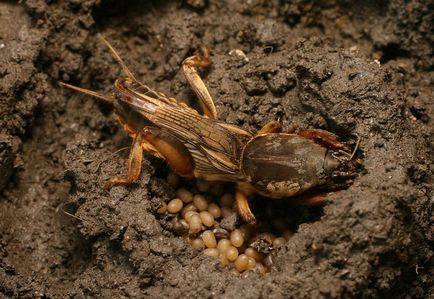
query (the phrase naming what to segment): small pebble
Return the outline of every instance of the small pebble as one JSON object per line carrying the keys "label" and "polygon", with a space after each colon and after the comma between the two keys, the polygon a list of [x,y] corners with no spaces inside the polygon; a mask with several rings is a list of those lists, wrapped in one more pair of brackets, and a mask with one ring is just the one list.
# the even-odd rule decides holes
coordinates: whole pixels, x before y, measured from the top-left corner
{"label": "small pebble", "polygon": [[273,247],[276,248],[277,248],[286,244],[287,240],[283,237],[278,237],[273,240]]}
{"label": "small pebble", "polygon": [[227,254],[226,253],[230,246],[231,248],[231,244],[230,240],[226,239],[222,239],[218,241],[217,248],[218,249],[220,253],[225,254]]}
{"label": "small pebble", "polygon": [[242,272],[246,270],[248,268],[249,262],[249,257],[244,254],[242,254],[238,256],[234,263],[235,267],[235,268],[238,272]]}
{"label": "small pebble", "polygon": [[189,227],[189,226],[186,220],[182,219],[181,220],[180,218],[179,223],[188,229]]}
{"label": "small pebble", "polygon": [[220,253],[218,257],[221,264],[225,266],[229,264],[229,260],[226,258],[225,254]]}
{"label": "small pebble", "polygon": [[217,244],[216,239],[213,232],[208,230],[202,233],[202,239],[206,247],[211,248],[215,248]]}
{"label": "small pebble", "polygon": [[203,211],[199,213],[200,216],[203,224],[207,227],[212,227],[214,224],[215,223],[213,215],[212,215],[207,211]]}
{"label": "small pebble", "polygon": [[221,206],[231,208],[234,201],[234,195],[230,193],[225,193],[221,198],[220,200]]}
{"label": "small pebble", "polygon": [[209,190],[210,188],[210,183],[206,181],[198,179],[196,182],[196,186],[198,190],[198,191],[203,192],[205,192]]}
{"label": "small pebble", "polygon": [[[173,225],[173,229],[175,233],[176,234],[180,236],[185,234],[188,232],[189,228],[188,223],[183,219],[182,219],[178,221],[175,221]],[[175,218],[174,220],[176,220]]]}
{"label": "small pebble", "polygon": [[275,235],[269,232],[264,232],[259,235],[259,238],[266,241],[271,244],[272,244],[275,238],[276,238]]}
{"label": "small pebble", "polygon": [[184,219],[189,223],[190,223],[192,216],[196,214],[197,215],[199,214],[195,211],[187,211],[184,215]]}
{"label": "small pebble", "polygon": [[248,257],[249,261],[248,262],[247,269],[250,270],[254,269],[256,267],[256,263],[257,264],[255,259],[251,257]]}
{"label": "small pebble", "polygon": [[191,216],[190,221],[189,221],[186,219],[188,221],[190,228],[190,230],[194,233],[199,233],[202,229],[202,222],[200,217],[199,214],[196,213]]}
{"label": "small pebble", "polygon": [[185,204],[192,202],[193,198],[193,194],[188,190],[184,188],[180,188],[176,190],[176,196],[182,200]]}
{"label": "small pebble", "polygon": [[269,268],[273,265],[273,260],[271,255],[270,254],[266,256],[263,261],[264,265]]}
{"label": "small pebble", "polygon": [[215,228],[214,230],[213,228],[213,233],[214,233],[217,239],[224,239],[229,238],[229,233],[226,229],[220,228]]}
{"label": "small pebble", "polygon": [[240,220],[238,215],[237,213],[232,211],[233,212],[223,218],[220,222],[220,227],[228,230],[231,231],[235,230],[237,228],[239,220]]}
{"label": "small pebble", "polygon": [[186,218],[185,217],[185,214],[189,211],[197,211],[197,209],[194,205],[193,203],[190,203],[188,204],[183,208],[181,213],[182,217]]}
{"label": "small pebble", "polygon": [[181,199],[177,198],[175,198],[168,203],[167,207],[167,211],[170,213],[174,214],[180,212],[183,207],[183,203]]}
{"label": "small pebble", "polygon": [[228,260],[232,262],[236,260],[239,254],[238,249],[233,246],[229,246],[229,247],[226,251],[226,256]]}
{"label": "small pebble", "polygon": [[245,254],[248,256],[253,258],[257,262],[258,262],[262,261],[264,257],[263,254],[262,254],[258,252],[254,249],[250,247],[249,247],[245,250]]}
{"label": "small pebble", "polygon": [[223,217],[224,218],[232,216],[235,212],[230,208],[226,207],[222,207],[221,209],[221,213]]}
{"label": "small pebble", "polygon": [[179,178],[176,174],[172,173],[169,173],[166,179],[169,185],[173,188],[177,188],[179,184]]}
{"label": "small pebble", "polygon": [[208,206],[208,212],[213,215],[214,218],[216,219],[221,217],[222,213],[220,207],[215,203],[210,203]]}
{"label": "small pebble", "polygon": [[230,238],[231,242],[233,246],[238,247],[242,246],[244,242],[244,238],[240,230],[238,229],[236,229],[231,233]]}
{"label": "small pebble", "polygon": [[[156,213],[163,214],[168,212],[172,214],[180,213],[183,219],[179,219],[180,216],[174,217],[171,221],[174,233],[185,236],[189,230],[194,234],[198,234],[202,231],[201,237],[190,241],[192,248],[202,251],[205,255],[217,258],[222,265],[232,265],[238,273],[251,269],[262,274],[268,273],[273,263],[272,255],[266,253],[287,243],[288,239],[295,233],[287,228],[287,221],[283,218],[271,219],[269,228],[263,227],[266,231],[273,227],[283,233],[279,238],[268,232],[258,234],[258,230],[254,227],[245,224],[240,227],[238,214],[237,214],[234,195],[225,191],[225,186],[221,184],[214,184],[201,180],[196,180],[196,186],[192,187],[193,192],[206,192],[220,197],[219,204],[212,202],[208,204],[208,198],[202,194],[194,194],[186,188],[177,188],[176,197],[167,203],[162,202]],[[170,173],[167,177],[168,184],[174,188],[178,187],[180,180],[176,174]],[[253,239],[250,238],[256,235]]]}
{"label": "small pebble", "polygon": [[193,200],[194,205],[196,206],[199,211],[203,211],[207,210],[208,206],[208,204],[207,200],[204,195],[199,194],[195,194],[197,195],[194,195]]}
{"label": "small pebble", "polygon": [[214,257],[218,257],[219,255],[219,251],[215,248],[208,248],[204,250],[203,253],[208,256]]}
{"label": "small pebble", "polygon": [[244,62],[248,62],[249,60],[245,53],[242,50],[238,49],[233,49],[229,51],[229,55],[234,56],[238,58],[243,60]]}
{"label": "small pebble", "polygon": [[161,202],[161,206],[158,210],[157,208],[157,213],[161,214],[165,214],[167,211],[167,204],[165,202]]}
{"label": "small pebble", "polygon": [[256,266],[254,270],[262,274],[266,274],[268,271],[268,270],[264,265],[260,263],[256,263]]}
{"label": "small pebble", "polygon": [[191,242],[191,246],[195,249],[197,250],[201,250],[201,251],[205,249],[205,245],[202,239],[193,239]]}

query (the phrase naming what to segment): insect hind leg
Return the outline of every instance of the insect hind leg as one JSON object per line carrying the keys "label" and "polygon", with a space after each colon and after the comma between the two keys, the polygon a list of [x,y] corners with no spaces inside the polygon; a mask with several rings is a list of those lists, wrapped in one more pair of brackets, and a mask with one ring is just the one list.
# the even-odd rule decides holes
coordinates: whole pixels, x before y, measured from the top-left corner
{"label": "insect hind leg", "polygon": [[189,152],[181,142],[169,133],[155,127],[147,126],[137,133],[132,144],[128,162],[128,168],[126,177],[119,177],[111,178],[106,184],[104,188],[106,190],[110,190],[114,185],[129,184],[139,179],[141,171],[141,166],[143,150],[147,150],[154,156],[164,159],[177,174],[186,177],[192,177],[194,166],[193,160]]}

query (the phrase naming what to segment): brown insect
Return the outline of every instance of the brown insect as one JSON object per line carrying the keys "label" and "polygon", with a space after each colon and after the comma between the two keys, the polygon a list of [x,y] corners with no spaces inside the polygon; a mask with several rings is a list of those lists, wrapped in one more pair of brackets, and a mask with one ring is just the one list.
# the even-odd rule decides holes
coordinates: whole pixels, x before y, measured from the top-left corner
{"label": "brown insect", "polygon": [[100,36],[122,68],[124,75],[114,82],[115,92],[108,96],[64,83],[60,83],[67,87],[98,98],[113,105],[115,113],[126,131],[133,139],[128,162],[127,176],[111,178],[104,187],[107,191],[115,185],[128,184],[137,180],[140,176],[142,156],[144,150],[159,158],[164,159],[178,175],[188,178],[198,178],[209,181],[229,181],[237,183],[236,201],[240,215],[247,223],[255,223],[255,218],[249,207],[249,199],[255,194],[277,199],[292,197],[301,195],[297,201],[306,204],[317,204],[324,201],[324,195],[310,195],[312,190],[333,189],[349,186],[356,175],[356,168],[362,162],[354,159],[354,154],[331,133],[323,130],[311,129],[288,133],[281,133],[283,127],[276,121],[271,121],[261,128],[255,135],[243,129],[216,119],[217,113],[212,99],[206,87],[197,72],[197,67],[206,67],[211,64],[208,49],[203,48],[203,56],[190,56],[182,62],[182,69],[188,82],[196,94],[205,113],[201,116],[197,111],[137,81],[115,50],[104,38]]}

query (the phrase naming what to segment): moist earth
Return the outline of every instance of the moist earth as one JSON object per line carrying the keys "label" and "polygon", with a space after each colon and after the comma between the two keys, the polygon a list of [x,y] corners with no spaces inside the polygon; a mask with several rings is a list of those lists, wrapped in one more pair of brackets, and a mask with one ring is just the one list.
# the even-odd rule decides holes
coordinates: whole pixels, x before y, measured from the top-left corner
{"label": "moist earth", "polygon": [[[61,1],[25,0],[18,3],[7,1],[0,3],[0,222],[0,294],[7,298],[120,298],[159,297],[216,298],[338,298],[345,297],[378,298],[434,298],[433,278],[434,208],[433,177],[433,109],[432,92],[434,83],[433,36],[434,6],[424,1],[271,1],[139,1],[79,0]],[[294,126],[328,130],[351,144],[360,137],[359,157],[364,161],[362,170],[350,188],[329,194],[324,208],[309,208],[258,198],[253,201],[254,210],[262,205],[283,211],[293,221],[294,235],[286,244],[272,254],[273,264],[269,273],[262,275],[251,271],[237,274],[214,259],[193,250],[186,240],[174,234],[165,218],[157,215],[160,203],[173,197],[174,191],[165,180],[169,167],[163,162],[145,154],[140,180],[131,186],[114,188],[108,193],[101,189],[106,179],[125,174],[130,139],[118,124],[109,105],[61,87],[58,82],[63,81],[103,93],[112,93],[114,80],[120,75],[120,68],[96,34],[102,33],[115,47],[139,80],[196,108],[200,108],[179,67],[183,60],[205,45],[211,49],[213,65],[201,74],[216,104],[218,118],[254,133],[269,120],[280,119],[285,130]],[[259,221],[269,221],[265,215]]]}

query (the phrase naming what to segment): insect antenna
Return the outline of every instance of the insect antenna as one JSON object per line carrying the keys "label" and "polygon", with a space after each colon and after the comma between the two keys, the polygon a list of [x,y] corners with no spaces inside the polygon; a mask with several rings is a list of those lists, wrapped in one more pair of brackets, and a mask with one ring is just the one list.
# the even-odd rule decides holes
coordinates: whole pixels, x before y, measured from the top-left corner
{"label": "insect antenna", "polygon": [[[363,161],[359,159],[354,159],[356,153],[359,147],[361,139],[357,134],[353,134],[356,136],[357,140],[356,139],[356,144],[351,154],[347,152],[339,149],[337,153],[341,155],[346,157],[346,160],[350,161],[352,164],[356,166],[364,164],[363,163]],[[343,160],[336,154],[332,154],[335,158],[341,161]]]}
{"label": "insect antenna", "polygon": [[108,103],[109,103],[113,104],[114,98],[115,97],[111,96],[102,95],[96,92],[86,89],[82,88],[59,81],[59,85],[60,84],[71,89],[75,90],[88,95],[98,98]]}
{"label": "insect antenna", "polygon": [[360,144],[360,140],[361,140],[360,136],[359,136],[356,134],[354,134],[357,138],[356,144],[350,158],[351,161],[353,159],[357,151]]}
{"label": "insect antenna", "polygon": [[355,166],[359,166],[363,164],[363,160],[359,159],[354,159],[354,157],[359,147],[361,139],[356,133],[355,135],[357,138],[356,144],[350,158],[350,160]]}
{"label": "insect antenna", "polygon": [[135,82],[138,82],[132,73],[128,68],[125,63],[114,48],[112,46],[102,35],[103,34],[98,33],[97,35],[100,40],[108,47],[112,55],[117,61],[121,66],[124,73],[128,78]]}

